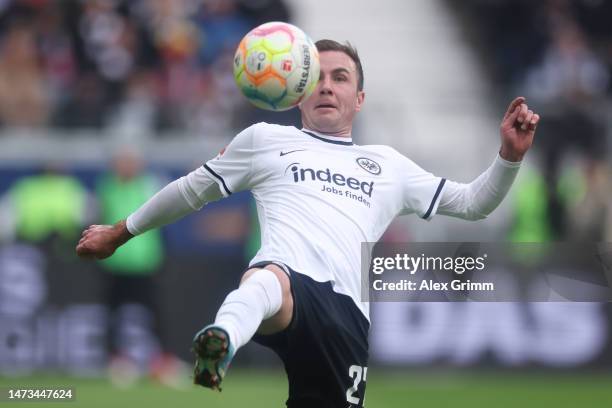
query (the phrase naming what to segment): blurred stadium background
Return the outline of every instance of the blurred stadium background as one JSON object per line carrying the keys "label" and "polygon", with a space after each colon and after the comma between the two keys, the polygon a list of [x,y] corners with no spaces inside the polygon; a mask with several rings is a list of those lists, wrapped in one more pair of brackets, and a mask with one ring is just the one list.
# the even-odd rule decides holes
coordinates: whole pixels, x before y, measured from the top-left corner
{"label": "blurred stadium background", "polygon": [[[258,242],[251,196],[239,193],[159,232],[148,234],[111,261],[97,264],[77,260],[73,249],[83,225],[114,221],[124,216],[158,188],[214,156],[239,129],[261,120],[299,126],[299,112],[269,113],[250,108],[234,87],[230,63],[237,42],[249,29],[267,20],[295,22],[314,38],[348,39],[360,50],[365,70],[366,104],[354,132],[357,144],[389,143],[430,171],[460,181],[470,181],[492,161],[499,144],[498,123],[509,101],[520,93],[543,116],[536,143],[511,194],[491,218],[473,224],[437,216],[430,224],[409,216],[392,224],[383,240],[391,242],[422,241],[612,241],[612,192],[610,165],[612,42],[612,2],[605,0],[444,0],[416,1],[380,0],[376,2],[271,0],[0,0],[0,386],[52,385],[75,386],[78,406],[121,404],[159,406],[207,403],[211,406],[281,406],[287,386],[276,356],[253,344],[241,351],[221,396],[189,386],[191,334],[212,319],[225,294],[235,286]],[[421,406],[569,406],[603,407],[612,405],[612,307],[596,303],[374,303],[367,405],[377,407]]]}

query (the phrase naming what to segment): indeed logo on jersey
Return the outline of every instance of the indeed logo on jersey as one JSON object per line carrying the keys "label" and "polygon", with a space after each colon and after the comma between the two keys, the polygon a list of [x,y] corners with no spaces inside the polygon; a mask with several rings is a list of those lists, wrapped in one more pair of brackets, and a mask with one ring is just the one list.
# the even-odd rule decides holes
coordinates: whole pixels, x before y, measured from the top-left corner
{"label": "indeed logo on jersey", "polygon": [[332,173],[330,169],[328,168],[324,170],[317,170],[309,168],[299,168],[296,162],[290,168],[293,174],[293,179],[295,183],[308,180],[316,181],[317,180],[328,183],[334,184],[338,186],[346,186],[354,190],[359,190],[369,197],[371,198],[375,181],[368,182],[359,180],[353,177],[347,177],[339,173]]}

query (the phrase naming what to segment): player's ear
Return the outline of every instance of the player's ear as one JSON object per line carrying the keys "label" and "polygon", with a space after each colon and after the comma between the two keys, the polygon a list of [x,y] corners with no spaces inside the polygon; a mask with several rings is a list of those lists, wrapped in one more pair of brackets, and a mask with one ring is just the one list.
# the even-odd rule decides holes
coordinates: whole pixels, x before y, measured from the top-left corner
{"label": "player's ear", "polygon": [[361,109],[361,107],[364,102],[365,96],[365,92],[363,91],[358,91],[357,94],[357,98],[356,111],[360,111]]}

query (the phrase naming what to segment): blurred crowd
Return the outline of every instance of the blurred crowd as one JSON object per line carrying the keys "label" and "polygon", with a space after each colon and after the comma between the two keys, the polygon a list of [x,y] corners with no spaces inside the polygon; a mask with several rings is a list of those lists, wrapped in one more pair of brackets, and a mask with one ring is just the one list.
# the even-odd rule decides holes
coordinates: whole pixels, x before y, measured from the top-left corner
{"label": "blurred crowd", "polygon": [[[206,212],[195,214],[174,225],[174,232],[167,227],[164,234],[158,229],[149,231],[119,248],[111,258],[97,262],[84,262],[77,258],[74,248],[84,228],[92,224],[113,224],[137,209],[169,181],[169,170],[151,169],[142,153],[132,146],[124,145],[117,148],[106,168],[93,171],[72,171],[60,162],[53,162],[15,178],[6,191],[0,191],[0,328],[0,345],[6,337],[14,340],[4,348],[0,347],[0,375],[18,373],[20,369],[40,368],[73,369],[80,373],[92,368],[96,373],[105,368],[113,384],[124,387],[147,375],[154,380],[170,386],[183,386],[188,378],[187,367],[176,357],[191,358],[186,346],[192,333],[220,301],[212,289],[232,285],[243,267],[244,242],[249,232],[248,197],[236,195],[220,206],[210,205]],[[47,347],[45,356],[35,359],[20,358],[33,343],[28,336],[48,336],[33,321],[55,307],[69,310],[68,305],[87,302],[100,310],[95,319],[86,313],[72,320],[77,325],[92,321],[97,333],[83,331],[88,350],[73,348],[67,343],[52,343],[59,348],[71,348],[67,352],[87,356],[81,361],[63,360],[53,357],[57,352]],[[186,294],[185,287],[197,289],[197,293],[184,297],[184,303],[176,293]],[[52,332],[61,328],[54,319],[47,324]],[[203,296],[202,287],[211,288],[211,293]],[[194,283],[199,277],[207,282]]]}
{"label": "blurred crowd", "polygon": [[289,10],[281,0],[3,0],[0,4],[0,127],[108,128],[129,131],[154,133],[168,129],[174,129],[198,132],[222,130],[243,125],[239,118],[244,118],[245,103],[233,83],[232,56],[239,41],[251,28],[266,21],[289,20]]}
{"label": "blurred crowd", "polygon": [[535,2],[524,0],[472,0],[462,3],[459,12],[468,22],[470,36],[478,46],[496,88],[507,94],[520,94],[526,96],[531,107],[537,110],[543,118],[537,134],[534,155],[538,166],[526,171],[528,176],[515,189],[514,220],[510,238],[519,241],[567,240],[612,241],[612,185],[609,160],[612,117],[609,112],[612,103],[612,2],[607,0],[550,0]]}

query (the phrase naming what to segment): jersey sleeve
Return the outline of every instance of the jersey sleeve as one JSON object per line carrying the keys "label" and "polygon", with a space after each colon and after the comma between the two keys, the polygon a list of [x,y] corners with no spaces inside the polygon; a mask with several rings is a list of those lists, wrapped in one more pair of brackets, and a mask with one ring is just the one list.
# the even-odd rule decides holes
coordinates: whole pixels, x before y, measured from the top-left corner
{"label": "jersey sleeve", "polygon": [[402,191],[401,196],[403,200],[401,214],[406,214],[415,213],[420,217],[426,220],[430,220],[436,213],[446,181],[446,179],[438,177],[426,171],[406,157],[401,156],[398,174]]}
{"label": "jersey sleeve", "polygon": [[253,125],[239,133],[217,156],[204,164],[203,168],[213,179],[218,184],[222,194],[226,197],[236,192],[250,189],[252,187],[252,165],[256,150],[255,135],[257,125]]}

